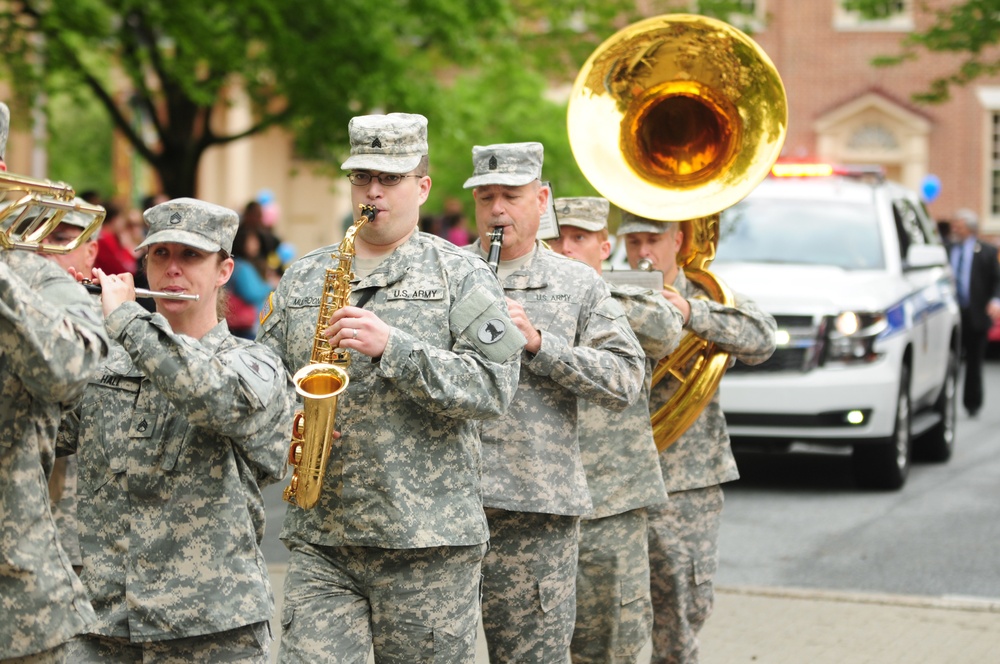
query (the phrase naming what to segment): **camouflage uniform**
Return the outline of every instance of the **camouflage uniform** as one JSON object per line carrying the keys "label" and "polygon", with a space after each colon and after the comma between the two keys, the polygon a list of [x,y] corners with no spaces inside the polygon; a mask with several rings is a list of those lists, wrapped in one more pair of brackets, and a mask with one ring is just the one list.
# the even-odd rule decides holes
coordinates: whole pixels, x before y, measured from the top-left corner
{"label": "camouflage uniform", "polygon": [[92,313],[86,292],[72,281],[56,264],[26,251],[0,250],[0,525],[0,660],[35,655],[38,661],[62,661],[59,653],[38,654],[58,648],[94,620],[94,613],[64,551],[58,544],[55,524],[50,512],[46,476],[53,467],[55,438],[63,403],[78,396],[98,367],[109,346],[99,318]]}
{"label": "camouflage uniform", "polygon": [[[652,596],[654,612],[652,664],[691,664],[698,661],[698,632],[711,612],[714,594],[712,580],[718,565],[717,542],[723,504],[721,484],[739,478],[718,396],[716,393],[697,419],[679,440],[660,454],[660,462],[670,500],[664,507],[649,508],[649,540]],[[680,271],[673,285],[690,303],[691,313],[686,329],[700,337],[716,343],[720,349],[747,364],[758,364],[766,360],[774,351],[776,323],[773,318],[748,299],[737,294],[732,308],[700,297],[706,294]],[[649,410],[655,413],[678,388],[677,380],[668,378],[653,388]]]}
{"label": "camouflage uniform", "polygon": [[[280,661],[364,663],[373,644],[377,662],[473,661],[475,649],[481,560],[489,534],[482,505],[481,464],[475,420],[498,418],[506,409],[517,386],[518,357],[525,340],[509,318],[499,285],[485,263],[439,238],[417,231],[386,256],[372,272],[352,283],[350,303],[372,312],[391,329],[383,355],[375,359],[351,350],[350,383],[338,399],[336,427],[342,436],[334,443],[318,504],[310,511],[289,505],[281,535],[291,552],[284,594]],[[308,254],[287,269],[265,310],[258,338],[276,351],[292,372],[309,364],[326,269],[336,265],[332,246]],[[426,119],[410,113],[354,118],[351,125],[351,156],[343,168],[407,174],[426,153]]]}
{"label": "camouflage uniform", "polygon": [[74,569],[78,571],[82,564],[82,557],[80,552],[76,514],[77,478],[77,460],[74,454],[56,459],[48,484],[53,518],[57,526],[60,542],[67,554]]}
{"label": "camouflage uniform", "polygon": [[[74,661],[139,661],[157,653],[172,653],[166,660],[199,661],[195,653],[224,649],[225,653],[266,662],[269,635],[266,627],[275,606],[260,545],[266,516],[260,488],[283,478],[293,400],[290,384],[278,357],[262,345],[232,336],[223,320],[198,339],[173,332],[165,317],[128,300],[108,314],[104,325],[115,344],[100,376],[92,381],[79,405],[64,419],[59,438],[60,453],[76,452],[79,462],[78,512],[83,563],[82,576],[99,619],[86,638],[71,644]],[[146,243],[175,242],[210,251],[231,249],[238,218],[234,212],[188,198],[156,205],[144,214],[151,227]]]}
{"label": "camouflage uniform", "polygon": [[640,287],[611,284],[611,295],[623,306],[630,325],[646,353],[646,373],[639,401],[618,414],[580,400],[580,447],[594,510],[581,521],[579,564],[576,583],[577,611],[571,651],[573,664],[592,662],[635,662],[650,636],[652,620],[646,507],[668,502],[650,425],[649,398],[653,366],[674,349],[682,332],[683,316],[660,293]]}
{"label": "camouflage uniform", "polygon": [[[569,650],[576,607],[575,586],[580,516],[592,511],[578,440],[577,399],[584,399],[606,409],[621,411],[637,400],[642,383],[641,349],[620,306],[611,296],[607,285],[593,269],[536,244],[532,259],[502,282],[506,296],[521,303],[534,326],[541,332],[542,346],[537,354],[522,353],[519,390],[501,426],[482,423],[484,499],[490,521],[491,547],[484,561],[483,622],[492,661],[561,661]],[[472,250],[483,253],[477,241]]]}

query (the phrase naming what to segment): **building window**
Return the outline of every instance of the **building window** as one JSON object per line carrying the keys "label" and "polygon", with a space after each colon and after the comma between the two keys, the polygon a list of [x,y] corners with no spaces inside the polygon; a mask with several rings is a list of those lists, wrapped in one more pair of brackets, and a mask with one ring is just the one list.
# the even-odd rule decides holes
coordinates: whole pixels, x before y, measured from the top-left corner
{"label": "building window", "polygon": [[870,123],[859,126],[851,135],[845,144],[853,150],[887,152],[899,149],[899,143],[891,130],[879,123]]}
{"label": "building window", "polygon": [[751,33],[760,31],[764,28],[766,15],[764,6],[767,0],[695,0],[690,3],[690,12],[722,19],[743,30]]}
{"label": "building window", "polygon": [[836,0],[834,4],[834,14],[833,21],[834,29],[842,31],[910,31],[914,30],[913,9],[913,0],[883,0],[880,4],[879,18],[867,18],[862,16],[859,11],[846,9],[847,0]]}

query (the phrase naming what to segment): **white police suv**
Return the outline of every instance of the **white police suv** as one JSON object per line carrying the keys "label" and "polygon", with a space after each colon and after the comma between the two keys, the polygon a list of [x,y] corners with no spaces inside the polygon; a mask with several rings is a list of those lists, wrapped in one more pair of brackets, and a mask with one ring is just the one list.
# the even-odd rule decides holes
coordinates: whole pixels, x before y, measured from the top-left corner
{"label": "white police suv", "polygon": [[912,455],[937,462],[949,459],[955,442],[956,386],[960,346],[960,317],[945,248],[918,195],[869,169],[835,169],[829,166],[780,164],[748,197],[722,214],[720,243],[711,270],[737,291],[747,294],[775,317],[778,325],[777,350],[769,361],[753,368],[737,362],[722,379],[721,400],[734,446],[751,445],[779,450],[803,443],[851,447],[855,481],[865,488],[899,489],[906,481]]}

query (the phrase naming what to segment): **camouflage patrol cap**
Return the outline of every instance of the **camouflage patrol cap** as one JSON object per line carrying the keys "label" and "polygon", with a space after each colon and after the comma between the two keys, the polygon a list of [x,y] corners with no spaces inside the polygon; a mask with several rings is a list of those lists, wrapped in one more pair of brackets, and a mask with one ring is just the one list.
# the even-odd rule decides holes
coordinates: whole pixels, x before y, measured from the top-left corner
{"label": "camouflage patrol cap", "polygon": [[599,231],[607,228],[607,221],[610,209],[610,204],[606,199],[599,197],[558,197],[554,202],[557,220],[560,226],[569,226],[581,228],[588,231]]}
{"label": "camouflage patrol cap", "polygon": [[207,252],[218,252],[220,249],[231,255],[234,238],[239,225],[239,215],[230,209],[203,201],[189,198],[179,198],[162,203],[146,210],[143,216],[149,227],[149,234],[137,248],[143,248],[155,243],[179,243]]}
{"label": "camouflage patrol cap", "polygon": [[5,155],[5,151],[9,133],[9,128],[10,114],[8,106],[4,103],[0,101],[0,159],[4,159]]}
{"label": "camouflage patrol cap", "polygon": [[663,233],[670,229],[669,224],[677,222],[672,222],[653,220],[645,218],[624,210],[621,210],[621,222],[617,230],[617,235],[619,236],[631,233],[649,232],[650,233]]}
{"label": "camouflage patrol cap", "polygon": [[349,123],[351,155],[342,165],[342,170],[370,170],[393,173],[406,173],[417,167],[422,157],[428,154],[427,119],[420,114],[391,113],[386,115],[367,115],[353,117]]}
{"label": "camouflage patrol cap", "polygon": [[473,146],[472,154],[475,174],[464,183],[464,188],[468,189],[481,186],[490,185],[522,186],[534,180],[540,180],[544,153],[543,144],[536,142],[497,144],[486,146]]}
{"label": "camouflage patrol cap", "polygon": [[[77,210],[68,212],[61,218],[60,223],[64,223],[78,228],[85,229],[94,221],[93,216],[89,216]],[[83,198],[75,197],[72,202],[78,205],[91,206]],[[96,235],[91,238],[97,239]]]}

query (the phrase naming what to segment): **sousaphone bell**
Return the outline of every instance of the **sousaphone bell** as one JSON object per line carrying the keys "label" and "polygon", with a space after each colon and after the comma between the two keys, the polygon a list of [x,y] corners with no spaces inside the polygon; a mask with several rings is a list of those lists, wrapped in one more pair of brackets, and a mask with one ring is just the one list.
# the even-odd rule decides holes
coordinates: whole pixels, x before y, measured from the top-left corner
{"label": "sousaphone bell", "polygon": [[[617,32],[597,48],[578,73],[569,101],[568,129],[571,148],[581,171],[599,193],[619,208],[652,220],[683,222],[684,242],[678,260],[688,278],[703,288],[716,301],[732,304],[730,290],[706,269],[715,255],[719,231],[718,213],[743,199],[765,177],[780,153],[787,130],[787,103],[784,87],[773,63],[752,39],[727,23],[699,15],[669,14],[640,21]],[[681,383],[673,397],[652,415],[654,437],[661,451],[677,440],[694,421],[714,395],[730,357],[709,342],[688,333],[677,350],[659,363],[653,376],[654,386],[669,373]]]}

